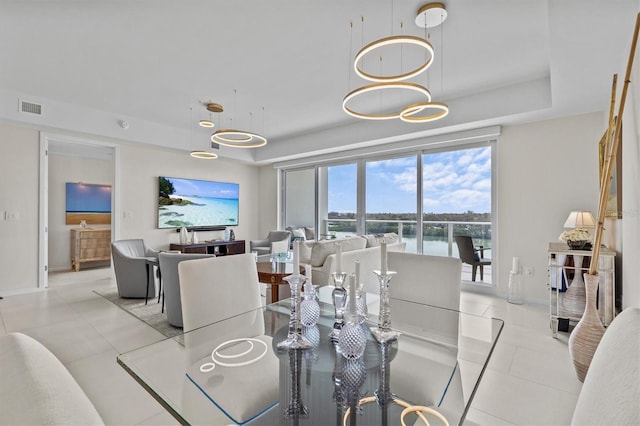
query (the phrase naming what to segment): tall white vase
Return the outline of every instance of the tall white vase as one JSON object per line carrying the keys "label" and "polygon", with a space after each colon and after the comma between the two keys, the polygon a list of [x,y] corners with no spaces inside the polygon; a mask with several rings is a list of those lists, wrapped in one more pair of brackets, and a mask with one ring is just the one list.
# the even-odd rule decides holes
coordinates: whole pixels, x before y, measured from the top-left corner
{"label": "tall white vase", "polygon": [[586,303],[584,312],[580,320],[572,332],[569,339],[569,351],[578,379],[583,382],[596,349],[605,331],[596,308],[596,297],[599,279],[599,275],[590,275],[585,272],[584,277],[586,299]]}

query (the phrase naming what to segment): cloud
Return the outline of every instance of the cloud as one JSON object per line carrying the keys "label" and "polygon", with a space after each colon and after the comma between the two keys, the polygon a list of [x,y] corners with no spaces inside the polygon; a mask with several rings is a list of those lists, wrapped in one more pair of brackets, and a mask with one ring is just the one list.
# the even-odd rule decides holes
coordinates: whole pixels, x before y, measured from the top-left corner
{"label": "cloud", "polygon": [[417,171],[415,167],[408,167],[401,173],[393,174],[393,180],[396,185],[403,191],[411,193],[415,193],[417,189]]}
{"label": "cloud", "polygon": [[484,191],[491,190],[491,179],[483,179],[479,181],[478,181],[473,185],[473,189],[481,191]]}

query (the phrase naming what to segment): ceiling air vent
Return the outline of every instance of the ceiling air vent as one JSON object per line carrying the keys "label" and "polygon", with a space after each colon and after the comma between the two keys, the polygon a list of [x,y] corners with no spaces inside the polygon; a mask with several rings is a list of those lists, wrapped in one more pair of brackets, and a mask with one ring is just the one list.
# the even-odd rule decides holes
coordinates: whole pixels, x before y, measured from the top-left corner
{"label": "ceiling air vent", "polygon": [[19,111],[22,113],[28,113],[38,115],[42,115],[42,105],[40,104],[35,103],[22,100],[20,100],[19,103]]}
{"label": "ceiling air vent", "polygon": [[220,144],[213,142],[211,142],[211,148],[214,149],[218,149],[220,148]]}

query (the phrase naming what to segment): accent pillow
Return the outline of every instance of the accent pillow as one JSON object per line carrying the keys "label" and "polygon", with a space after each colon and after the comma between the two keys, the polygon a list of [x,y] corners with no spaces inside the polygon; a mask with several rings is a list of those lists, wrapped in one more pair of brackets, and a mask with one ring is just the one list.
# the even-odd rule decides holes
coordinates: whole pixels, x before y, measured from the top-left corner
{"label": "accent pillow", "polygon": [[316,239],[315,232],[315,228],[313,227],[304,227],[304,229],[307,241],[308,240],[314,240]]}

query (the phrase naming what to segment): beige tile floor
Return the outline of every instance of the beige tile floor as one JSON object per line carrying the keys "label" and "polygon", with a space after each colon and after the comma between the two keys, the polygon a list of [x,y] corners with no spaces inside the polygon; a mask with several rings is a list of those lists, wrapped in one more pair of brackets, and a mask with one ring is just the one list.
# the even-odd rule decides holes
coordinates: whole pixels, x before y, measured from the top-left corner
{"label": "beige tile floor", "polygon": [[[63,362],[93,402],[107,425],[173,425],[177,422],[115,362],[117,354],[163,339],[162,335],[93,292],[94,289],[116,286],[109,268],[101,268],[77,272],[50,273],[48,290],[4,297],[0,302],[0,334],[19,331],[37,338]],[[547,307],[533,304],[513,305],[500,298],[464,291],[461,296],[461,307],[463,311],[496,317],[505,320],[505,326],[471,407],[467,423],[485,425],[560,425],[569,424],[581,385],[575,376],[568,354],[566,335],[561,334],[559,339],[553,339],[550,334]]]}

